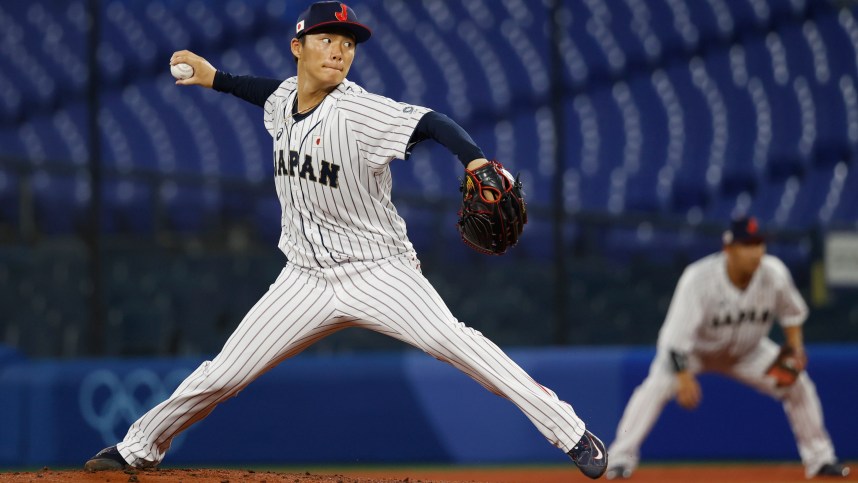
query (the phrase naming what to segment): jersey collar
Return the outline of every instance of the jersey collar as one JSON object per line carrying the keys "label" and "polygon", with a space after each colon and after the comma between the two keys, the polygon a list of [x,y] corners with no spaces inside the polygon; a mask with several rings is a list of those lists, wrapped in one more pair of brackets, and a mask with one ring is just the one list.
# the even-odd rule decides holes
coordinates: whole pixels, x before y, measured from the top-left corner
{"label": "jersey collar", "polygon": [[297,106],[297,87],[292,93],[288,101],[286,108],[288,114],[287,118],[291,118],[292,122],[299,122],[304,119],[311,116],[317,111],[326,109],[330,105],[329,100],[337,101],[346,93],[353,89],[354,83],[345,79],[337,87],[326,96],[318,105],[308,112],[300,114],[296,114]]}

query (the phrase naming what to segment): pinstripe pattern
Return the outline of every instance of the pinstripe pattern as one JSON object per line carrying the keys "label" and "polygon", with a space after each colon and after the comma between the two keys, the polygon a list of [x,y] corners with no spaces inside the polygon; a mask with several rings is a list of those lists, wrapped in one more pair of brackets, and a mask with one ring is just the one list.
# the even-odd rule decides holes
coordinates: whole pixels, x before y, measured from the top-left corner
{"label": "pinstripe pattern", "polygon": [[[406,235],[405,224],[391,201],[392,179],[388,163],[395,158],[405,158],[409,139],[420,119],[429,109],[397,102],[365,91],[355,84],[345,80],[306,118],[295,120],[290,113],[296,94],[297,84],[293,78],[285,81],[266,102],[264,122],[274,141],[275,184],[282,211],[280,247],[290,262],[309,267],[330,267],[347,261],[364,260],[378,260],[410,251],[412,246]],[[338,166],[337,188],[319,182],[323,161]],[[283,168],[289,171],[289,151],[297,152],[298,164],[293,175],[280,175]],[[308,156],[317,181],[313,181],[308,172],[301,177],[301,168]]]}
{"label": "pinstripe pattern", "polygon": [[288,265],[269,290],[250,311],[216,357],[197,368],[168,399],[148,412],[132,425],[118,449],[126,460],[139,467],[155,466],[162,460],[173,438],[192,424],[206,417],[216,405],[233,396],[260,375],[322,338],[346,327],[362,327],[400,339],[459,369],[492,392],[513,402],[551,443],[567,453],[580,438],[586,428],[570,405],[539,384],[481,333],[458,322],[419,270],[416,255],[410,253],[376,262],[356,262],[325,269],[309,269]]}
{"label": "pinstripe pattern", "polygon": [[394,337],[456,367],[490,391],[511,401],[526,415],[550,443],[568,453],[581,438],[586,428],[570,405],[539,384],[479,332],[458,321],[419,270],[419,262],[406,235],[405,225],[391,201],[392,178],[388,165],[393,158],[406,158],[409,141],[418,121],[429,109],[400,103],[367,92],[349,81],[343,82],[306,116],[291,116],[297,85],[294,78],[284,81],[264,105],[264,125],[274,139],[275,188],[282,207],[280,247],[290,262],[269,289],[247,314],[216,357],[200,365],[167,400],[150,410],[131,426],[123,441],[117,445],[120,454],[135,467],[157,466],[177,434],[208,415],[220,403],[233,396],[266,371],[324,337],[349,326],[365,328]]}
{"label": "pinstripe pattern", "polygon": [[496,346],[479,332],[456,320],[434,289],[418,270],[416,257],[408,255],[371,267],[360,263],[334,269],[342,291],[341,298],[349,313],[363,320],[376,323],[388,329],[391,335],[420,349],[438,359],[449,363],[474,379],[492,392],[508,399],[521,409],[540,431],[551,443],[567,452],[580,438],[585,428],[569,404],[562,401],[551,391],[538,384]]}
{"label": "pinstripe pattern", "polygon": [[[774,380],[765,376],[765,371],[779,353],[779,346],[767,337],[776,317],[783,326],[803,324],[807,314],[807,307],[793,283],[787,268],[775,257],[766,255],[745,292],[737,290],[727,279],[724,254],[716,254],[705,258],[689,266],[680,279],[664,324],[659,335],[658,350],[647,377],[631,396],[617,429],[616,438],[609,449],[611,467],[621,466],[632,470],[638,465],[640,447],[661,413],[665,404],[676,395],[677,385],[669,354],[671,349],[689,353],[688,369],[694,373],[705,372],[721,373],[781,401],[792,429],[807,476],[813,476],[823,464],[836,461],[833,445],[824,425],[821,405],[814,385],[806,373],[802,373],[795,385],[787,388],[777,388]],[[761,316],[767,311],[771,313],[770,317]]]}
{"label": "pinstripe pattern", "polygon": [[808,309],[783,262],[771,255],[764,256],[748,287],[742,291],[736,288],[729,280],[726,270],[726,261],[724,253],[717,253],[704,258],[690,265],[680,278],[664,324],[659,334],[658,347],[664,350],[674,349],[683,352],[697,351],[734,357],[742,355],[754,349],[762,338],[770,332],[776,318],[782,326],[802,325],[807,316]]}

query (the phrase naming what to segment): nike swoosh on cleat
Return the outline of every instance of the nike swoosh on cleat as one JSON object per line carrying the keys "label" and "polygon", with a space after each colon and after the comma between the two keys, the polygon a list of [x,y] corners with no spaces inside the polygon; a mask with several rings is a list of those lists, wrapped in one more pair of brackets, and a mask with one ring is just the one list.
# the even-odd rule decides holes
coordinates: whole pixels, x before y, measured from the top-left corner
{"label": "nike swoosh on cleat", "polygon": [[596,450],[597,454],[594,458],[594,460],[598,460],[603,458],[603,454],[599,448],[594,443],[593,448]]}

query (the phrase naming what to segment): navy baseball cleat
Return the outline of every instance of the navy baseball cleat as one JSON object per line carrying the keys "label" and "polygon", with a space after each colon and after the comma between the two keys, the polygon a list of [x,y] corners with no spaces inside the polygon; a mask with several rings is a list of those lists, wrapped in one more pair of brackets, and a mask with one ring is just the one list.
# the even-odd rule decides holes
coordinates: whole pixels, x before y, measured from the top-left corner
{"label": "navy baseball cleat", "polygon": [[847,477],[850,473],[850,468],[841,464],[835,463],[827,463],[820,468],[817,472],[815,476],[828,477]]}
{"label": "navy baseball cleat", "polygon": [[85,463],[84,470],[93,471],[120,470],[129,466],[127,462],[123,458],[118,451],[116,445],[103,449]]}
{"label": "navy baseball cleat", "polygon": [[592,479],[596,479],[602,476],[605,472],[607,468],[608,457],[606,449],[603,443],[594,435],[590,431],[586,430],[581,439],[567,454],[575,463],[583,474]]}

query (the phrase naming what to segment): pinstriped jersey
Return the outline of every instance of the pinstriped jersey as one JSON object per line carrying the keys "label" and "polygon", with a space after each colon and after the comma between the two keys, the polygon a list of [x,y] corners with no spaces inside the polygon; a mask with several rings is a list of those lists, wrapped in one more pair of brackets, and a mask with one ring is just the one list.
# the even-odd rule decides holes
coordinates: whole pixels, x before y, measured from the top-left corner
{"label": "pinstriped jersey", "polygon": [[406,235],[405,225],[391,201],[392,180],[389,164],[393,158],[406,159],[409,141],[420,119],[430,109],[398,102],[369,92],[346,79],[307,116],[297,120],[292,117],[292,107],[297,95],[297,78],[293,77],[283,82],[264,104],[264,125],[272,136],[275,185],[282,211],[279,246],[291,263],[305,267],[331,267],[344,262],[377,260],[411,251],[412,246]]}
{"label": "pinstriped jersey", "polygon": [[680,278],[669,308],[665,322],[659,334],[658,346],[660,350],[741,356],[757,346],[761,339],[767,336],[775,320],[785,327],[799,325],[806,319],[808,311],[806,304],[795,286],[789,271],[782,261],[772,255],[764,255],[746,290],[739,290],[729,279],[726,267],[727,263],[725,254],[721,252],[706,257],[688,266]]}

